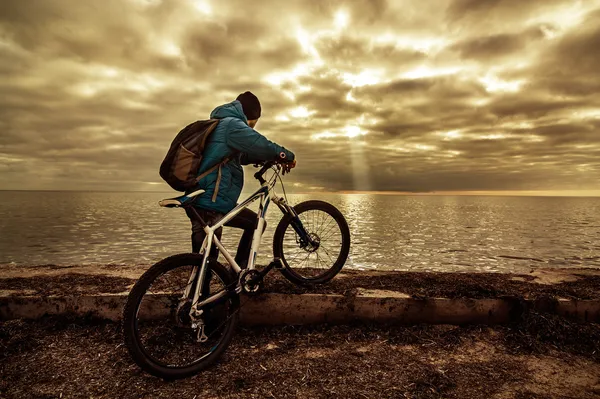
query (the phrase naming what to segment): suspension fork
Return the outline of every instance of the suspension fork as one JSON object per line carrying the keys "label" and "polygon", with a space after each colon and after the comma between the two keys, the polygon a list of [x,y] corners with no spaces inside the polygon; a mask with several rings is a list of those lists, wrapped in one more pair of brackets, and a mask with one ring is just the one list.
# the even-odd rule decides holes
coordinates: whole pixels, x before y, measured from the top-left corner
{"label": "suspension fork", "polygon": [[291,218],[291,223],[292,227],[298,235],[300,239],[300,243],[303,248],[310,244],[313,245],[315,244],[303,225],[303,224],[298,215],[292,207],[282,198],[274,197],[273,201],[279,208],[284,215],[289,215]]}

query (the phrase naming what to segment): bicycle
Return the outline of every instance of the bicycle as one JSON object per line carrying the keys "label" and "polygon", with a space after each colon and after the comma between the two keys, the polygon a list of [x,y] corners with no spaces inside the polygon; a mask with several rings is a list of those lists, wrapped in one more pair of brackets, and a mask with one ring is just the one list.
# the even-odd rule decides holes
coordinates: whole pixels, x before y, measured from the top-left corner
{"label": "bicycle", "polygon": [[[239,318],[240,294],[252,295],[261,292],[264,277],[273,269],[277,269],[292,283],[307,286],[329,282],[341,270],[348,256],[350,247],[350,234],[347,222],[339,210],[327,202],[314,200],[305,201],[293,207],[289,205],[280,173],[281,167],[275,162],[266,162],[254,176],[260,182],[260,188],[212,226],[206,224],[192,205],[194,198],[205,191],[200,190],[178,197],[161,200],[159,204],[164,207],[189,208],[205,227],[206,237],[199,254],[190,253],[173,255],[151,266],[138,280],[130,291],[123,312],[123,328],[125,344],[134,361],[146,372],[165,379],[176,379],[191,376],[210,366],[223,355],[231,341]],[[256,200],[260,200],[252,246],[246,269],[242,269],[215,235],[215,231]],[[273,236],[273,261],[260,271],[256,266],[256,255],[262,238],[266,212],[271,201],[284,213]],[[213,242],[229,264],[229,268],[209,257]],[[283,190],[283,198],[274,193],[278,178]],[[263,176],[269,169],[275,172],[267,182]]]}

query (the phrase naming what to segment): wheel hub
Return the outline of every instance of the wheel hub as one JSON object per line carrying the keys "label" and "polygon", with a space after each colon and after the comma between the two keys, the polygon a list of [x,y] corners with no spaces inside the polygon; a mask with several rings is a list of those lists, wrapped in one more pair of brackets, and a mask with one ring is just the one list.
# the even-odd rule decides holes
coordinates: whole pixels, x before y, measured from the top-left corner
{"label": "wheel hub", "polygon": [[309,241],[304,248],[307,252],[313,253],[317,251],[319,249],[320,245],[320,237],[315,233],[310,233],[309,236]]}

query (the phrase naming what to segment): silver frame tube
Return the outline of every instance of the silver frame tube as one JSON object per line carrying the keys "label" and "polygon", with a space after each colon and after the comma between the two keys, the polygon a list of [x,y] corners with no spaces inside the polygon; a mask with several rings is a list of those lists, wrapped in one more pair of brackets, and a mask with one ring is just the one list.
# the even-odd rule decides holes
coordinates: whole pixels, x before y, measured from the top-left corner
{"label": "silver frame tube", "polygon": [[[237,206],[214,225],[212,226],[205,226],[206,237],[202,245],[200,252],[203,256],[198,278],[198,284],[196,284],[192,305],[190,312],[190,316],[200,316],[203,312],[198,310],[198,307],[214,301],[224,295],[223,293],[209,297],[199,303],[197,302],[202,294],[202,289],[206,273],[206,266],[213,242],[225,258],[236,274],[240,273],[242,269],[216,236],[215,231],[223,226],[251,204],[255,201],[260,199],[257,227],[254,232],[249,259],[248,258],[247,269],[251,270],[255,268],[256,255],[262,238],[266,212],[270,201],[286,204],[283,198],[277,197],[274,193],[271,197],[276,180],[271,183],[265,183],[261,185],[261,188]],[[196,277],[196,268],[194,268],[190,281]],[[189,293],[189,287],[186,287],[186,298]]]}

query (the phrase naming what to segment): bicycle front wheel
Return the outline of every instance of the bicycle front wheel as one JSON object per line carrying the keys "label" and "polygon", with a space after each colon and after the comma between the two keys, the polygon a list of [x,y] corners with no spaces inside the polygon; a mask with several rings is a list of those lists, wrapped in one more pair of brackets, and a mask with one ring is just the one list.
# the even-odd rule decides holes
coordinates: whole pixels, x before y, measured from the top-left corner
{"label": "bicycle front wheel", "polygon": [[[239,295],[230,296],[210,308],[204,308],[203,320],[205,324],[204,337],[189,316],[192,300],[185,298],[184,293],[187,286],[194,286],[197,282],[190,280],[194,268],[201,266],[203,256],[196,254],[180,254],[165,259],[154,265],[143,274],[132,289],[127,299],[123,315],[123,328],[125,343],[133,359],[142,369],[151,374],[166,379],[184,378],[195,374],[209,366],[221,356],[231,341],[238,318]],[[234,280],[228,269],[213,260],[207,264],[207,271],[203,294],[212,295],[228,290]]]}
{"label": "bicycle front wheel", "polygon": [[275,232],[273,246],[274,256],[279,258],[283,261],[285,268],[281,270],[283,275],[293,283],[306,285],[327,283],[341,270],[347,259],[350,248],[350,233],[348,225],[342,213],[332,205],[323,201],[312,200],[300,203],[294,207],[304,230],[311,239],[312,244],[308,244],[302,240],[297,230],[299,226],[294,226],[294,218],[288,215],[281,220]]}

